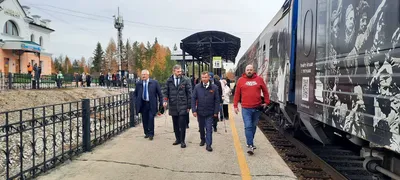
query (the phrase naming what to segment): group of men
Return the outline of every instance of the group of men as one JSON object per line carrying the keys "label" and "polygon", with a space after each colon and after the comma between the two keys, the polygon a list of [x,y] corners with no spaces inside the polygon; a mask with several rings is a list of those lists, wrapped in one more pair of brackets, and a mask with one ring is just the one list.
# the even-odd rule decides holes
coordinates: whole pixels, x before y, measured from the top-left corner
{"label": "group of men", "polygon": [[[201,83],[196,84],[192,90],[192,84],[190,79],[182,75],[182,69],[180,65],[173,66],[173,73],[168,79],[165,85],[165,89],[162,91],[160,85],[156,80],[150,79],[148,70],[142,70],[141,79],[137,84],[134,92],[135,96],[136,115],[141,112],[145,138],[154,139],[154,118],[161,109],[169,108],[169,114],[172,118],[175,137],[175,141],[172,145],[180,145],[182,149],[187,147],[185,140],[187,124],[187,117],[191,110],[194,117],[198,118],[200,137],[200,146],[206,145],[206,150],[212,152],[212,127],[215,119],[220,111],[220,107],[221,99],[219,91],[219,87],[210,81],[210,76],[208,72],[201,72]],[[238,105],[239,100],[242,107],[242,115],[245,127],[245,133],[247,144],[249,154],[253,154],[255,147],[253,141],[261,110],[269,104],[269,96],[267,88],[262,78],[255,73],[252,65],[248,65],[244,74],[238,80],[234,97],[234,109],[236,114],[239,112]],[[261,96],[261,90],[265,98],[263,103]]]}

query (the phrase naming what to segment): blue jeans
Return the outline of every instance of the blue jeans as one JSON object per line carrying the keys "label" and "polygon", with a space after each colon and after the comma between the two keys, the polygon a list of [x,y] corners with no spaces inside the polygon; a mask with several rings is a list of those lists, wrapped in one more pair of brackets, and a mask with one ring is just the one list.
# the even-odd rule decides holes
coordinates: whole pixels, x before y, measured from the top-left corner
{"label": "blue jeans", "polygon": [[[208,146],[211,146],[212,144],[212,132],[213,118],[214,120],[213,116],[198,116],[199,127],[200,131],[200,138],[203,142],[204,140]],[[205,131],[206,129],[206,133]]]}
{"label": "blue jeans", "polygon": [[242,108],[242,115],[244,123],[245,129],[245,133],[247,144],[248,145],[254,145],[253,142],[254,137],[257,127],[257,123],[258,123],[261,112],[259,110],[252,108]]}

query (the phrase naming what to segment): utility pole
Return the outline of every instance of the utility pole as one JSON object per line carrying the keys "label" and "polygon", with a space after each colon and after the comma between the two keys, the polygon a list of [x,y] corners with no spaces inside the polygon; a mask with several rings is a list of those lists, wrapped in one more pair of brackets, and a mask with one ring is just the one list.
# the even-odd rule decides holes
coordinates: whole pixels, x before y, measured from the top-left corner
{"label": "utility pole", "polygon": [[119,75],[121,82],[121,87],[123,86],[121,70],[122,52],[122,30],[124,26],[123,18],[122,17],[119,12],[119,6],[118,9],[118,15],[116,18],[114,14],[114,26],[118,31],[118,52],[119,62],[118,60]]}

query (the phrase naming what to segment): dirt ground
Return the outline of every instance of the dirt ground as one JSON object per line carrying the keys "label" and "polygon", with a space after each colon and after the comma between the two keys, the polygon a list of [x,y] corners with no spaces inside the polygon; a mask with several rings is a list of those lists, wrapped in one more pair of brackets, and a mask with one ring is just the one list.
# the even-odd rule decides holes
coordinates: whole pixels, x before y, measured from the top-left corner
{"label": "dirt ground", "polygon": [[115,95],[123,93],[127,93],[126,89],[122,90],[116,89],[94,88],[71,88],[67,89],[59,89],[37,90],[18,90],[4,91],[0,91],[0,112],[20,109],[46,105],[56,104],[74,101],[80,100],[86,98],[96,98],[108,96]]}

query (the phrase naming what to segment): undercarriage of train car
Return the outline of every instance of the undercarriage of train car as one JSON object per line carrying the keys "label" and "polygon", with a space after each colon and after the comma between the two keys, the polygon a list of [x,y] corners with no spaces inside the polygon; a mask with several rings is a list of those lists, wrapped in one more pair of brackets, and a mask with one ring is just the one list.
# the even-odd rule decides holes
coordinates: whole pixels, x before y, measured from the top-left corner
{"label": "undercarriage of train car", "polygon": [[400,173],[400,156],[397,154],[382,147],[355,136],[347,132],[342,131],[319,121],[307,115],[298,112],[296,105],[292,104],[285,105],[270,101],[272,102],[263,112],[283,131],[292,135],[297,138],[307,137],[315,140],[325,145],[331,145],[341,143],[351,143],[354,145],[353,149],[357,150],[361,157],[365,158],[363,165],[364,168],[370,172],[376,174],[375,179],[388,179],[389,176],[396,180]]}

